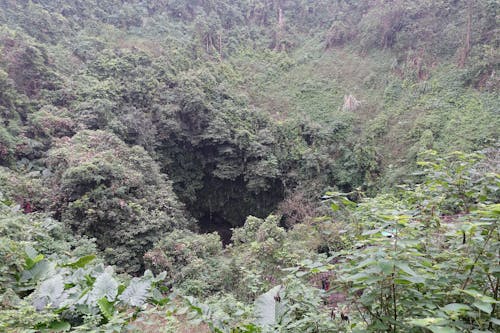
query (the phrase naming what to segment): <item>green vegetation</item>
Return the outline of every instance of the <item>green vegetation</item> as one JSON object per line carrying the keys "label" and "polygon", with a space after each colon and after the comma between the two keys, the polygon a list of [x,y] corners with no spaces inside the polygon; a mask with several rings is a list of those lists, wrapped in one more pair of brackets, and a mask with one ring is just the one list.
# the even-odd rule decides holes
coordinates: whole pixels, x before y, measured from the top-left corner
{"label": "green vegetation", "polygon": [[32,0],[0,3],[0,331],[12,332],[395,332],[498,332],[500,325],[499,147],[498,0],[416,1],[281,0],[225,1],[197,0],[128,1]]}

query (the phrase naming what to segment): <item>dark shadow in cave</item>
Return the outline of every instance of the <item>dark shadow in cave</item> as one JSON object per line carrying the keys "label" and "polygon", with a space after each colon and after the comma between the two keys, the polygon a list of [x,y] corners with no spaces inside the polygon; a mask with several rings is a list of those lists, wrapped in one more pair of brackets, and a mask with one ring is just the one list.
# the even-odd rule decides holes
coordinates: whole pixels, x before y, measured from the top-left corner
{"label": "dark shadow in cave", "polygon": [[226,246],[232,243],[231,239],[232,235],[232,230],[233,226],[230,222],[226,220],[216,213],[208,214],[202,216],[199,220],[200,232],[204,233],[208,233],[217,232],[219,235],[224,246]]}
{"label": "dark shadow in cave", "polygon": [[[251,215],[260,218],[264,218],[273,211],[283,199],[285,190],[282,180],[277,177],[267,177],[256,175],[248,170],[255,159],[247,160],[243,158],[246,152],[237,147],[232,147],[232,153],[221,151],[221,144],[208,141],[204,141],[194,145],[184,138],[171,138],[163,147],[164,162],[162,172],[168,174],[178,197],[192,217],[198,220],[199,231],[203,233],[218,232],[224,245],[231,244],[232,229],[243,226],[247,216]],[[231,147],[230,143],[222,144],[223,148]]]}
{"label": "dark shadow in cave", "polygon": [[203,179],[203,187],[196,192],[197,196],[196,201],[186,202],[186,208],[198,221],[200,232],[205,233],[216,231],[220,235],[222,243],[226,246],[231,243],[232,232],[232,228],[242,227],[246,220],[247,216],[251,215],[260,218],[265,218],[275,209],[277,205],[283,198],[284,190],[280,180],[277,179],[270,181],[272,185],[266,190],[256,193],[252,192],[247,189],[247,185],[243,177],[238,177],[234,180],[226,180],[206,175]]}

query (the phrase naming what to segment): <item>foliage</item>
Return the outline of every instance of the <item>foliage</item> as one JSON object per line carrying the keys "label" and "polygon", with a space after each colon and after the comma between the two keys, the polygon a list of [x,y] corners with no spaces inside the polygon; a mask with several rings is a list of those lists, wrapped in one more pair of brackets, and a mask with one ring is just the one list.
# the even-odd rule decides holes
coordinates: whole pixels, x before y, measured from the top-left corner
{"label": "foliage", "polygon": [[[26,267],[19,283],[24,286],[22,290],[33,290],[26,299],[32,304],[38,312],[44,313],[47,317],[45,321],[34,326],[39,329],[53,329],[66,330],[73,326],[76,331],[83,330],[93,323],[97,325],[102,325],[102,329],[109,331],[121,330],[132,317],[133,313],[127,312],[127,308],[136,308],[140,310],[148,300],[159,302],[162,298],[161,293],[154,287],[163,277],[156,278],[148,271],[142,278],[135,278],[129,282],[128,286],[119,282],[113,277],[111,268],[100,265],[89,267],[84,263],[78,264],[78,267],[63,265],[43,259],[35,263],[32,268]],[[10,327],[18,327],[22,323],[25,328],[31,323],[23,321],[9,324],[11,312],[2,310],[2,315],[6,317],[6,329]]]}
{"label": "foliage", "polygon": [[81,131],[70,140],[63,141],[49,152],[48,164],[51,169],[51,178],[47,181],[55,185],[53,191],[59,195],[56,208],[61,212],[63,222],[78,234],[86,234],[95,238],[97,244],[106,254],[111,263],[119,264],[120,269],[135,272],[141,270],[142,256],[163,234],[176,228],[185,228],[189,223],[182,210],[182,206],[178,201],[169,184],[160,173],[156,165],[143,149],[137,146],[129,148],[114,135],[99,131]]}
{"label": "foliage", "polygon": [[[495,324],[495,306],[498,296],[496,271],[498,250],[498,206],[497,202],[498,175],[484,172],[479,176],[473,176],[479,169],[478,154],[455,153],[436,160],[442,163],[422,162],[423,166],[433,166],[426,173],[425,181],[414,189],[403,192],[400,197],[382,196],[366,200],[353,209],[363,228],[356,238],[357,252],[341,251],[343,257],[338,279],[349,292],[351,311],[356,312],[360,320],[356,327],[371,331],[407,331],[412,327],[424,327],[432,331],[471,331],[475,329],[491,330]],[[463,193],[482,193],[481,188],[490,188],[488,194],[469,201]],[[462,213],[456,215],[443,215],[450,206],[457,210]]]}
{"label": "foliage", "polygon": [[2,257],[0,276],[0,328],[4,331],[29,330],[46,331],[83,331],[101,326],[104,331],[122,330],[135,315],[127,309],[139,311],[149,302],[164,303],[165,299],[159,289],[166,273],[155,276],[150,271],[146,271],[143,276],[124,280],[113,273],[112,267],[105,266],[92,253],[96,252],[96,246],[88,240],[71,237],[60,223],[46,216],[35,214],[26,215],[21,213],[18,206],[9,206],[7,200],[1,196],[0,208],[2,215],[0,223],[0,250]]}
{"label": "foliage", "polygon": [[[410,1],[255,0],[251,1],[35,0],[1,2],[0,16],[0,188],[6,197],[0,197],[0,331],[160,331],[266,332],[406,331],[410,332],[495,331],[498,325],[498,87],[498,0]],[[271,325],[260,327],[254,309],[255,300],[265,293],[280,308]],[[167,292],[151,274],[140,275],[147,267],[169,278],[165,286],[174,290],[168,301],[159,292]],[[103,263],[116,265],[119,276]]]}
{"label": "foliage", "polygon": [[[203,220],[215,215],[233,226],[242,225],[247,215],[267,216],[291,190],[323,192],[333,187],[348,191],[363,185],[371,189],[382,184],[399,182],[398,173],[407,173],[419,151],[430,148],[472,150],[491,144],[496,138],[494,82],[495,65],[491,50],[495,48],[494,13],[497,6],[493,1],[475,1],[471,12],[465,0],[456,3],[400,0],[389,3],[337,1],[262,1],[245,2],[167,1],[162,2],[134,1],[122,2],[113,0],[104,2],[59,1],[9,2],[2,7],[0,43],[2,47],[2,112],[10,121],[0,127],[0,157],[6,166],[21,158],[40,161],[53,144],[52,138],[72,135],[81,129],[103,130],[115,133],[126,143],[141,145],[155,158],[172,181],[175,192],[197,219]],[[473,18],[470,59],[479,65],[456,70],[453,57],[461,51],[468,12]],[[362,105],[352,112],[342,111],[342,98],[353,95]],[[390,104],[382,100],[391,87],[400,87],[410,94],[391,93]],[[388,176],[378,182],[380,173]]]}
{"label": "foliage", "polygon": [[[263,324],[259,311],[265,307],[268,314],[278,309],[272,319],[265,321],[263,331],[312,332],[332,331],[373,332],[393,331],[398,332],[453,332],[494,331],[498,325],[498,232],[498,175],[493,171],[496,165],[491,163],[492,151],[485,155],[480,153],[468,154],[456,152],[439,157],[430,152],[433,163],[428,160],[419,163],[423,168],[421,182],[412,188],[361,200],[357,205],[342,194],[333,192],[324,197],[335,211],[334,216],[356,224],[349,229],[354,239],[352,244],[332,251],[332,256],[326,260],[320,257],[316,261],[305,259],[297,266],[284,269],[271,286],[271,291],[257,297],[255,322]],[[275,231],[269,230],[272,220],[264,222],[250,217],[243,229],[235,230],[234,239],[238,255],[243,255],[245,247],[258,250],[258,234],[266,234],[273,240]],[[457,189],[471,193],[485,193],[468,202],[468,210],[455,215],[448,207],[460,208],[462,197]],[[211,312],[218,305],[206,306],[197,305],[204,320],[219,320],[217,315]],[[428,209],[424,204],[437,196],[448,200],[433,201],[434,209]],[[316,276],[320,277],[325,292],[311,284]],[[242,275],[251,276],[251,265],[247,265]],[[293,230],[283,233],[284,240],[293,237]],[[259,257],[258,251],[252,256]],[[230,330],[221,326],[222,331]],[[295,228],[305,227],[296,224]]]}
{"label": "foliage", "polygon": [[257,321],[260,326],[274,326],[279,318],[280,309],[279,311],[280,304],[277,300],[277,296],[281,290],[281,286],[279,285],[272,288],[272,289],[258,297],[255,302],[255,310]]}
{"label": "foliage", "polygon": [[43,214],[33,214],[27,215],[23,214],[18,205],[13,205],[11,201],[3,196],[0,191],[0,208],[1,216],[0,221],[1,255],[1,283],[0,292],[6,292],[9,288],[13,288],[18,278],[18,274],[22,271],[26,263],[25,247],[31,247],[36,246],[41,256],[58,255],[64,260],[68,260],[70,256],[84,256],[97,251],[93,241],[84,236],[80,236],[72,237],[61,223]]}
{"label": "foliage", "polygon": [[[207,296],[214,293],[228,288],[231,283],[232,272],[226,261],[222,256],[222,244],[219,237],[216,233],[208,234],[196,234],[190,231],[176,230],[167,234],[156,244],[154,248],[145,254],[146,263],[157,272],[165,271],[169,280],[177,287],[194,296]],[[208,285],[206,281],[212,281]]]}

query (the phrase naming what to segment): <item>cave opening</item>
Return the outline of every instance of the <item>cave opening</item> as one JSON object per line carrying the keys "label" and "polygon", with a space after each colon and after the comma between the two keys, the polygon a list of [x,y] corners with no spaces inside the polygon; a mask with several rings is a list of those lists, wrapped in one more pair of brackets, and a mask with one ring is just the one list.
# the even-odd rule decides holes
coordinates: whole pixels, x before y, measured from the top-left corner
{"label": "cave opening", "polygon": [[248,215],[264,218],[273,212],[284,198],[285,190],[282,179],[278,177],[268,177],[250,172],[251,160],[243,161],[242,156],[246,155],[235,147],[230,157],[220,149],[220,145],[209,142],[202,142],[195,145],[184,140],[175,140],[176,145],[165,146],[162,155],[169,158],[163,158],[162,171],[169,175],[174,190],[178,197],[184,204],[187,212],[198,221],[199,232],[204,233],[217,232],[225,246],[231,243],[232,229],[243,226]]}
{"label": "cave opening", "polygon": [[279,186],[275,186],[267,191],[263,191],[259,193],[253,193],[247,190],[245,182],[241,179],[234,181],[220,180],[211,178],[209,181],[205,176],[205,185],[198,193],[198,200],[193,203],[188,203],[186,206],[187,210],[198,220],[199,232],[204,233],[218,232],[224,246],[231,244],[232,233],[234,228],[242,227],[246,220],[247,216],[252,215],[260,218],[264,218],[274,211],[279,203],[282,199],[283,188]]}
{"label": "cave opening", "polygon": [[200,233],[210,233],[217,232],[219,235],[222,243],[224,247],[232,243],[232,229],[234,226],[228,221],[218,214],[216,213],[207,213],[200,218],[199,221]]}

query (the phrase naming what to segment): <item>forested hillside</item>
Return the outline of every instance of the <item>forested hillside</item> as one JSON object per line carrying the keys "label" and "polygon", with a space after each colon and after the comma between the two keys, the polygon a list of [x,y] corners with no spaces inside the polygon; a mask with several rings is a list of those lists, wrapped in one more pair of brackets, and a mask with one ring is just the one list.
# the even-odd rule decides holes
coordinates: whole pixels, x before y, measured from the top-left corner
{"label": "forested hillside", "polygon": [[497,0],[155,0],[29,0],[2,0],[0,10],[0,331],[13,332],[430,332],[497,332],[500,326],[499,150],[500,62]]}

